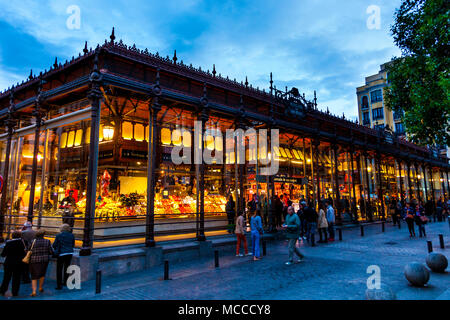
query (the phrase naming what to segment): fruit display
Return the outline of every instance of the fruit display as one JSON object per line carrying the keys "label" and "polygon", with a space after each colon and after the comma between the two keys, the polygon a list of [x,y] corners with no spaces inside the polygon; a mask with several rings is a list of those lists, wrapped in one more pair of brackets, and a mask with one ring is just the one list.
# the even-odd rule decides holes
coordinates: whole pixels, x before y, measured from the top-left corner
{"label": "fruit display", "polygon": [[[132,219],[144,218],[146,211],[146,196],[135,193],[124,195],[120,195],[116,201],[112,196],[104,197],[99,196],[96,200],[95,219],[96,222],[108,222]],[[173,195],[164,197],[159,192],[155,196],[154,208],[155,212],[155,219],[182,218],[194,218],[196,213],[197,206],[196,199],[191,196],[181,196]],[[205,216],[210,216],[225,215],[226,198],[218,194],[205,194]],[[80,217],[84,217],[84,213],[86,209],[86,196],[76,203],[76,214]]]}

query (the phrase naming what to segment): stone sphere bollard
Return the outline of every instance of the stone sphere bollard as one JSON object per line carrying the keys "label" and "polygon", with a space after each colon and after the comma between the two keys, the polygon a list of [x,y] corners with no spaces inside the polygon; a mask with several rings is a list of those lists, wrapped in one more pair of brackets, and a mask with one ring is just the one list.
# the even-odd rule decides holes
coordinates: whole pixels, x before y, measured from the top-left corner
{"label": "stone sphere bollard", "polygon": [[445,272],[445,271],[448,266],[448,261],[447,259],[443,254],[437,253],[432,252],[427,256],[426,261],[427,266],[433,271],[438,273],[442,273]]}
{"label": "stone sphere bollard", "polygon": [[422,287],[429,281],[430,275],[430,274],[428,270],[423,264],[417,262],[413,262],[408,264],[407,264],[404,270],[404,273],[406,278],[413,286]]}
{"label": "stone sphere bollard", "polygon": [[386,285],[382,284],[380,288],[381,289],[367,289],[365,293],[366,300],[396,300],[396,296],[392,289]]}

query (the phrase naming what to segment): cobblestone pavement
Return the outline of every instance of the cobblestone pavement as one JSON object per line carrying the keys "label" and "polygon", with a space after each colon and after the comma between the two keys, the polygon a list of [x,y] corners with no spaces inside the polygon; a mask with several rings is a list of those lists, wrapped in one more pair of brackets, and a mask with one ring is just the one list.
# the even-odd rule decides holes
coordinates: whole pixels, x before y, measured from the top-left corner
{"label": "cobblestone pavement", "polygon": [[[343,229],[343,240],[327,244],[317,244],[314,248],[301,241],[298,245],[306,257],[303,262],[288,266],[284,264],[287,258],[287,242],[283,240],[270,242],[267,246],[267,256],[256,263],[249,258],[236,258],[231,250],[221,252],[220,268],[214,268],[213,258],[179,263],[170,266],[170,281],[162,281],[163,270],[162,266],[131,274],[104,278],[101,294],[95,294],[95,283],[91,281],[83,284],[81,290],[71,290],[65,289],[61,292],[53,290],[55,284],[49,281],[46,285],[46,292],[36,298],[29,298],[29,286],[21,286],[21,299],[29,299],[149,300],[160,299],[320,299],[365,299],[366,283],[369,276],[366,271],[369,265],[378,265],[381,270],[381,282],[395,292],[397,299],[450,299],[450,273],[442,274],[432,273],[428,286],[424,288],[415,288],[409,285],[403,274],[403,268],[409,262],[416,261],[424,263],[427,253],[427,240],[433,240],[434,252],[440,252],[450,258],[449,225],[446,222],[427,224],[427,238],[410,238],[405,224],[400,230],[386,223],[386,232],[382,233],[380,224],[365,226],[365,236],[361,237],[359,228]],[[444,234],[447,249],[439,249],[438,234]]]}

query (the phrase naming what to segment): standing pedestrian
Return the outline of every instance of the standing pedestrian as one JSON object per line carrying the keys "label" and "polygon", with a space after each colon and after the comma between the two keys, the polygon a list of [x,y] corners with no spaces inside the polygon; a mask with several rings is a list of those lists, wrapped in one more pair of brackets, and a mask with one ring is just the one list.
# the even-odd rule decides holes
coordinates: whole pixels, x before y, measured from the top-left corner
{"label": "standing pedestrian", "polygon": [[418,227],[419,231],[419,237],[423,237],[422,236],[426,237],[425,226],[426,223],[428,219],[424,214],[423,211],[419,205],[420,204],[417,204],[415,210],[414,220]]}
{"label": "standing pedestrian", "polygon": [[307,225],[307,232],[306,237],[308,242],[313,243],[314,234],[317,227],[317,223],[318,217],[317,213],[313,206],[312,202],[309,202],[307,207],[304,211],[305,218]]}
{"label": "standing pedestrian", "polygon": [[30,248],[32,252],[31,254],[29,267],[32,281],[32,297],[36,296],[36,292],[39,280],[39,292],[44,292],[43,286],[48,265],[50,256],[53,254],[51,243],[48,239],[44,239],[45,231],[44,229],[40,229],[36,231],[36,238],[33,242]]}
{"label": "standing pedestrian", "polygon": [[328,225],[329,239],[327,240],[331,242],[335,240],[335,233],[334,229],[335,219],[335,212],[333,208],[330,203],[326,202],[325,201],[326,211],[326,217]]}
{"label": "standing pedestrian", "polygon": [[22,260],[25,256],[26,252],[26,248],[25,243],[21,238],[21,233],[18,229],[12,232],[12,239],[6,242],[6,243],[0,256],[5,257],[4,265],[3,263],[4,269],[3,280],[0,289],[0,295],[4,295],[8,289],[10,282],[12,278],[12,295],[17,296],[19,292],[22,273],[24,268]]}
{"label": "standing pedestrian", "polygon": [[405,216],[405,220],[407,224],[410,235],[410,237],[415,237],[414,218],[414,213],[409,203],[406,203],[405,209],[404,210]]}
{"label": "standing pedestrian", "polygon": [[324,210],[324,205],[321,203],[319,203],[318,225],[318,229],[320,240],[317,242],[322,243],[326,243],[328,242],[327,235],[328,222],[326,216],[326,214]]}
{"label": "standing pedestrian", "polygon": [[254,261],[260,260],[261,259],[260,248],[260,239],[263,233],[263,229],[262,222],[261,218],[259,214],[259,210],[255,210],[252,216],[250,221],[251,231],[253,256]]}
{"label": "standing pedestrian", "polygon": [[236,256],[238,257],[242,257],[243,255],[244,254],[240,254],[240,247],[242,241],[243,243],[245,253],[245,255],[249,255],[248,251],[247,240],[245,234],[245,228],[244,213],[242,213],[236,218],[236,222],[235,233],[237,238],[236,249]]}
{"label": "standing pedestrian", "polygon": [[300,220],[298,215],[294,214],[294,210],[291,205],[287,210],[287,214],[285,222],[283,226],[286,230],[286,236],[289,242],[288,243],[289,255],[289,259],[286,263],[286,265],[290,265],[294,262],[293,259],[294,253],[300,258],[299,262],[305,257],[301,253],[296,246],[300,231]]}
{"label": "standing pedestrian", "polygon": [[[34,240],[36,235],[36,231],[33,230],[32,226],[32,222],[28,221],[26,221],[23,226],[21,236],[25,243],[26,248],[30,248],[31,245]],[[24,266],[22,273],[22,282],[26,284],[31,282],[30,274],[28,266]]]}
{"label": "standing pedestrian", "polygon": [[57,285],[56,290],[62,290],[63,285],[67,285],[67,269],[71,262],[73,254],[75,242],[75,238],[71,231],[71,227],[67,224],[63,224],[60,228],[60,233],[56,235],[55,240],[52,246],[55,254],[57,257],[57,264],[56,268],[57,276]]}
{"label": "standing pedestrian", "polygon": [[398,224],[399,225],[400,225],[400,221],[402,213],[402,208],[401,201],[397,201],[395,208],[395,210],[393,216],[393,224],[394,226]]}
{"label": "standing pedestrian", "polygon": [[[232,225],[234,221],[235,217],[235,203],[232,195],[230,195],[228,201],[227,201],[225,210],[227,215],[228,223],[230,225]],[[228,231],[230,233],[232,232],[230,228]]]}

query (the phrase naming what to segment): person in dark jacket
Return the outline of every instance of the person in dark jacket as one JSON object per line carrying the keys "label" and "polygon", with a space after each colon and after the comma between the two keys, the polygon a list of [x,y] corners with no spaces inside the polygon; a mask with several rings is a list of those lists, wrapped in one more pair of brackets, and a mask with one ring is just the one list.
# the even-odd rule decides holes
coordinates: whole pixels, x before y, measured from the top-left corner
{"label": "person in dark jacket", "polygon": [[417,204],[415,210],[414,218],[415,222],[418,227],[419,231],[419,237],[425,236],[426,238],[426,233],[425,229],[426,219],[422,209],[419,205],[420,204]]}
{"label": "person in dark jacket", "polygon": [[317,228],[317,225],[318,215],[311,202],[310,202],[304,211],[305,220],[307,224],[307,236],[306,234],[307,241],[312,243],[312,238],[314,235]]}
{"label": "person in dark jacket", "polygon": [[[235,203],[233,199],[232,195],[230,195],[228,200],[226,204],[225,210],[227,215],[228,223],[229,225],[233,225],[234,224],[235,214]],[[230,231],[229,231],[230,233],[232,232]]]}
{"label": "person in dark jacket", "polygon": [[54,253],[57,257],[57,264],[56,268],[57,276],[57,285],[56,290],[61,290],[63,286],[67,284],[67,277],[68,279],[67,271],[72,259],[75,244],[75,240],[74,236],[71,231],[71,227],[67,224],[63,224],[60,228],[60,233],[56,235],[55,240],[52,245]]}
{"label": "person in dark jacket", "polygon": [[4,264],[4,271],[3,280],[0,289],[0,294],[4,295],[8,289],[10,282],[12,278],[12,295],[17,296],[19,292],[20,287],[20,283],[24,265],[22,261],[26,254],[26,249],[24,241],[21,238],[21,232],[17,230],[12,232],[12,240],[7,241],[1,255],[2,257],[6,257]]}
{"label": "person in dark jacket", "polygon": [[37,285],[39,279],[39,292],[44,292],[43,286],[48,265],[50,257],[53,253],[52,246],[50,240],[44,239],[45,231],[44,229],[40,229],[36,231],[36,238],[33,242],[30,248],[32,252],[29,265],[32,282],[32,297],[36,296]]}
{"label": "person in dark jacket", "polygon": [[405,220],[408,226],[410,237],[415,237],[414,220],[414,210],[411,208],[409,203],[406,203],[406,207],[404,209]]}

